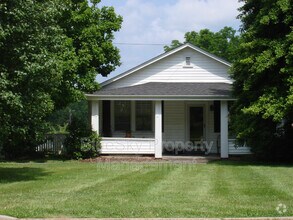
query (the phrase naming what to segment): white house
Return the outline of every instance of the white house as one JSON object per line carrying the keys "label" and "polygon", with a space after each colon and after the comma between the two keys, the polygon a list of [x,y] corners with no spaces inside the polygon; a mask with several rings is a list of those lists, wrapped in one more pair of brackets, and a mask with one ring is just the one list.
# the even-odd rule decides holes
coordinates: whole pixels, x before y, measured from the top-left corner
{"label": "white house", "polygon": [[92,129],[100,134],[102,140],[101,154],[151,154],[160,159],[165,154],[184,154],[195,155],[201,153],[218,153],[223,158],[228,158],[230,154],[242,154],[249,153],[249,148],[245,147],[235,148],[233,139],[229,139],[228,124],[228,103],[234,100],[231,94],[232,82],[228,74],[230,63],[203,50],[190,44],[184,45],[162,54],[111,79],[101,84],[101,89],[95,93],[86,95],[91,104],[91,111]]}

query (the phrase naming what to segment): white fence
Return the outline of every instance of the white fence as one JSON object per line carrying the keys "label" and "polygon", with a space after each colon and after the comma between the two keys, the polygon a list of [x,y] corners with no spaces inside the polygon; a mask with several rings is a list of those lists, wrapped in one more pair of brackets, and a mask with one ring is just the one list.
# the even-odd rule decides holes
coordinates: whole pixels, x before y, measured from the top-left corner
{"label": "white fence", "polygon": [[251,152],[250,147],[245,146],[247,145],[240,146],[236,145],[235,142],[237,140],[233,139],[229,139],[228,141],[229,153],[231,155],[238,155],[251,154]]}
{"label": "white fence", "polygon": [[66,135],[64,134],[47,134],[43,143],[37,146],[36,151],[41,152],[45,152],[55,154],[61,154],[64,150],[64,142],[66,138]]}

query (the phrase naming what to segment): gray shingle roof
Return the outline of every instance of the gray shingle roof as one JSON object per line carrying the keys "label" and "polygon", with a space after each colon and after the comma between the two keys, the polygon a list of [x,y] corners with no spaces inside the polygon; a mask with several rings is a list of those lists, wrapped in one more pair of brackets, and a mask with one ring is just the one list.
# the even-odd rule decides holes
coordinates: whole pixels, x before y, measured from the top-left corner
{"label": "gray shingle roof", "polygon": [[231,93],[232,85],[225,83],[175,83],[153,82],[143,84],[127,87],[112,89],[103,88],[91,95],[94,96],[117,96],[121,97],[126,96],[177,96],[175,97],[182,96],[196,96],[225,97],[231,97]]}

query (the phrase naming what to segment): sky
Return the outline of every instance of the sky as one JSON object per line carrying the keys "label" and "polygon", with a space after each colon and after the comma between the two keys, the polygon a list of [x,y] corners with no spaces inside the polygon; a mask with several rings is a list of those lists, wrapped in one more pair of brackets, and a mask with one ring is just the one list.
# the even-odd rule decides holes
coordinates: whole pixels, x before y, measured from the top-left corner
{"label": "sky", "polygon": [[172,40],[176,39],[183,42],[185,33],[189,31],[199,31],[206,28],[212,31],[218,31],[225,26],[230,26],[237,30],[240,28],[240,21],[236,18],[239,13],[237,9],[242,6],[237,0],[102,0],[99,6],[113,6],[116,13],[123,17],[122,27],[119,32],[115,33],[115,46],[119,48],[120,52],[122,65],[106,77],[98,76],[96,80],[100,83],[144,62],[164,52],[163,47],[171,43]]}

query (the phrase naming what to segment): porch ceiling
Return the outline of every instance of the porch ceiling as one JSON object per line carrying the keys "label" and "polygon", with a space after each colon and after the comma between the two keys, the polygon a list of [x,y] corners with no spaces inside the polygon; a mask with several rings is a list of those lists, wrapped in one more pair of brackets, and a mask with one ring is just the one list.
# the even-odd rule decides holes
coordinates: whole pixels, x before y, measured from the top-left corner
{"label": "porch ceiling", "polygon": [[233,99],[231,91],[232,89],[232,85],[227,83],[175,83],[153,82],[147,83],[133,86],[111,89],[104,88],[92,94],[88,94],[87,96],[89,99],[93,99],[97,98],[102,99],[112,98],[119,99],[125,98],[129,99],[133,98],[148,99],[180,99],[178,100],[185,99]]}

